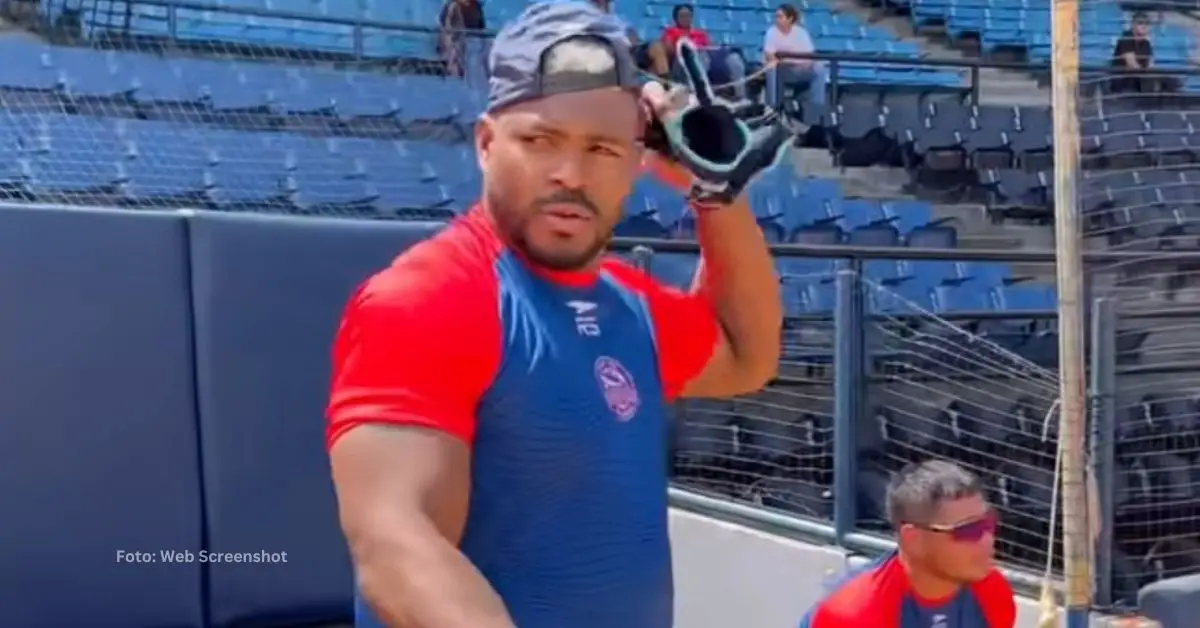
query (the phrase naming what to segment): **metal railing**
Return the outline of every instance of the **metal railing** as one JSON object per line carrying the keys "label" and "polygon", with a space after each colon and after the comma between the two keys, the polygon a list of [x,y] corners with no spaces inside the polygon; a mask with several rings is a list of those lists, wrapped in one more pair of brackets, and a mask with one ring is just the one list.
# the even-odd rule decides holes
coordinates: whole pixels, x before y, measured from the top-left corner
{"label": "metal railing", "polygon": [[[1049,250],[969,250],[779,244],[771,247],[775,256],[840,260],[836,274],[836,305],[828,317],[834,328],[833,478],[834,515],[831,521],[815,520],[703,494],[679,486],[670,491],[674,506],[741,522],[788,536],[839,545],[850,550],[874,554],[895,547],[890,538],[860,529],[857,507],[860,423],[866,419],[863,401],[871,376],[863,337],[872,316],[867,307],[863,282],[864,263],[874,260],[989,262],[1053,265],[1055,253]],[[1200,319],[1200,305],[1118,312],[1113,299],[1102,297],[1091,300],[1089,353],[1090,453],[1100,501],[1099,539],[1096,549],[1096,608],[1110,608],[1113,603],[1113,563],[1116,492],[1118,487],[1115,445],[1118,437],[1116,400],[1118,376],[1129,374],[1148,375],[1177,372],[1181,369],[1200,374],[1200,365],[1118,365],[1117,338],[1119,323],[1144,319]],[[622,238],[614,242],[614,249],[633,251],[635,261],[652,270],[656,253],[700,253],[694,242]],[[1127,262],[1148,259],[1144,252],[1086,252],[1084,261],[1090,273],[1104,273]],[[1200,264],[1200,252],[1154,252],[1155,264]],[[1037,588],[1040,578],[1027,570],[1012,570],[1010,579],[1029,590]],[[1053,320],[1055,311],[1008,313],[1011,318]],[[1004,316],[995,312],[961,313],[966,318]]]}

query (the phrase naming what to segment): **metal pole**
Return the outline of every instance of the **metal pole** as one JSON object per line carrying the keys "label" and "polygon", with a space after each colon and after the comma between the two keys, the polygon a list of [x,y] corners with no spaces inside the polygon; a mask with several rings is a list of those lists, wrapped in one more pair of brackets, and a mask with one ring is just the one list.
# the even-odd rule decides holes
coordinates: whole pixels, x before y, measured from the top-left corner
{"label": "metal pole", "polygon": [[1059,304],[1060,434],[1064,447],[1062,466],[1064,576],[1066,588],[1067,628],[1086,628],[1093,582],[1090,561],[1092,550],[1087,518],[1085,365],[1084,324],[1084,281],[1081,247],[1082,232],[1076,186],[1079,178],[1080,127],[1078,118],[1079,38],[1079,0],[1054,0],[1052,14],[1052,104],[1055,170],[1055,226],[1057,257],[1056,267]]}
{"label": "metal pole", "polygon": [[854,531],[856,524],[857,468],[857,448],[856,435],[864,374],[862,362],[864,325],[863,293],[859,275],[863,264],[857,260],[846,260],[840,266],[836,276],[835,343],[834,357],[835,399],[834,428],[834,475],[833,482],[835,535],[839,541]]}
{"label": "metal pole", "polygon": [[1115,460],[1116,422],[1115,418],[1117,322],[1112,300],[1101,297],[1092,303],[1091,408],[1091,437],[1090,441],[1092,473],[1096,485],[1095,497],[1098,501],[1095,541],[1095,602],[1105,608],[1114,603],[1112,585],[1113,565],[1116,475]]}

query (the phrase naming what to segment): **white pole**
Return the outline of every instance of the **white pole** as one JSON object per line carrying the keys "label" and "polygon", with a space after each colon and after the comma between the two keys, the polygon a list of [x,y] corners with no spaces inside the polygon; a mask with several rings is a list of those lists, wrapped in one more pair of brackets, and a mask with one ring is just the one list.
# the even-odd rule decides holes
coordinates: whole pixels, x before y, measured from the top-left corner
{"label": "white pole", "polygon": [[1085,444],[1086,425],[1085,364],[1084,272],[1081,247],[1082,235],[1077,187],[1080,176],[1080,128],[1078,116],[1079,82],[1079,0],[1052,0],[1052,107],[1054,150],[1054,200],[1057,261],[1060,393],[1060,424],[1059,437],[1062,441],[1063,548],[1068,628],[1079,626],[1079,617],[1086,624],[1092,589],[1090,537],[1088,533]]}

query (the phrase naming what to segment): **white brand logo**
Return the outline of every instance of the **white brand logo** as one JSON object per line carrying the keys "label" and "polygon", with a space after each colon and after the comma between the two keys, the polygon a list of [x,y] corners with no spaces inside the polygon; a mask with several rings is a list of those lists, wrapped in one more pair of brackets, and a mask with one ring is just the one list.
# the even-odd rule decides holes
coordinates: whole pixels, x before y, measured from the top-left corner
{"label": "white brand logo", "polygon": [[574,321],[577,332],[581,335],[591,337],[600,337],[600,330],[595,312],[598,307],[596,303],[587,301],[577,301],[569,301],[566,305],[573,310],[575,315]]}

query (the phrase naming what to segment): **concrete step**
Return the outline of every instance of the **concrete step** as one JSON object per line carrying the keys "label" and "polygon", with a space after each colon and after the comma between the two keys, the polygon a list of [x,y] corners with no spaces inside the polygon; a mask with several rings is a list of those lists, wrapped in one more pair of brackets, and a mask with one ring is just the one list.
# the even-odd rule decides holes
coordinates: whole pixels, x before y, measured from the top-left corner
{"label": "concrete step", "polygon": [[958,248],[966,250],[1016,250],[1023,248],[1023,243],[1019,238],[1015,238],[1002,235],[994,235],[983,234],[979,235],[960,235],[958,238]]}
{"label": "concrete step", "polygon": [[[889,30],[902,39],[916,41],[926,58],[946,60],[968,60],[978,58],[948,46],[943,35],[936,30],[917,32],[908,18],[894,15],[872,8],[865,7],[854,0],[837,0],[833,3],[836,10],[855,15],[867,23]],[[1030,106],[1049,104],[1049,90],[1038,85],[1034,78],[1023,72],[984,67],[980,72],[980,103],[1002,106]]]}
{"label": "concrete step", "polygon": [[845,196],[855,198],[890,200],[909,198],[906,187],[909,182],[909,176],[903,169],[884,167],[866,167],[862,168],[846,168],[839,179],[842,183]]}

